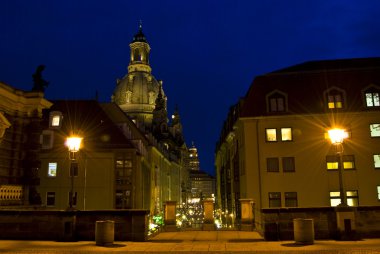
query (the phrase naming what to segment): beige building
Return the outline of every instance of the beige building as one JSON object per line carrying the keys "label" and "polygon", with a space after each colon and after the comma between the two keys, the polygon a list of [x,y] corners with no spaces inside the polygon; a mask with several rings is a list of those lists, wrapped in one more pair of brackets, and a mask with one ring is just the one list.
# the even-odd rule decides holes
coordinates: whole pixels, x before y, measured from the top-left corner
{"label": "beige building", "polygon": [[[217,196],[218,205],[222,211],[239,219],[240,213],[240,199],[253,199],[256,226],[260,227],[261,214],[260,209],[265,208],[290,207],[323,207],[336,206],[341,203],[341,188],[346,197],[346,203],[350,206],[378,206],[380,202],[380,69],[380,57],[379,58],[354,59],[308,62],[256,77],[244,98],[232,107],[225,122],[216,150]],[[346,131],[348,136],[339,151],[328,139],[327,130],[340,127]],[[342,168],[342,185],[338,178]]]}
{"label": "beige building", "polygon": [[19,205],[32,205],[39,204],[40,199],[36,191],[36,187],[39,183],[38,175],[39,161],[38,157],[39,147],[39,136],[40,130],[39,125],[42,118],[42,110],[51,106],[51,103],[45,99],[43,91],[25,91],[14,88],[4,83],[0,82],[0,206]]}
{"label": "beige building", "polygon": [[[170,123],[167,114],[166,98],[162,86],[162,82],[158,82],[151,73],[149,62],[150,47],[140,27],[130,46],[131,52],[128,72],[122,79],[118,80],[113,94],[111,103],[100,103],[96,101],[55,101],[53,106],[44,115],[44,121],[42,137],[42,169],[40,173],[41,182],[39,190],[43,198],[43,205],[56,209],[64,209],[69,206],[72,188],[75,208],[80,210],[101,209],[121,209],[125,208],[144,209],[149,209],[152,215],[162,213],[164,202],[171,201],[182,202],[182,183],[187,181],[188,174],[183,162],[187,155],[187,149],[184,141],[179,113],[176,108]],[[64,144],[65,138],[72,134],[83,136],[83,148],[79,151],[74,172],[70,168],[74,164],[69,159],[69,153]]]}

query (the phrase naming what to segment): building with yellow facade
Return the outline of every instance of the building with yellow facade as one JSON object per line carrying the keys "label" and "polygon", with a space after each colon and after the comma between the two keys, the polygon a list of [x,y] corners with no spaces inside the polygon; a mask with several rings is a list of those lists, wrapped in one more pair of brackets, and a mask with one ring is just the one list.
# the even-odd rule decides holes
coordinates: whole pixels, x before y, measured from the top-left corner
{"label": "building with yellow facade", "polygon": [[[102,103],[92,100],[69,100],[53,101],[53,106],[44,112],[44,118],[41,142],[42,146],[40,178],[41,183],[38,189],[42,197],[42,204],[52,209],[66,209],[72,199],[74,209],[84,210],[99,209],[148,209],[152,215],[161,214],[165,201],[176,201],[182,203],[182,187],[187,180],[188,176],[185,160],[188,153],[182,132],[182,126],[177,108],[174,113],[170,122],[168,118],[166,98],[161,82],[157,81],[151,73],[149,61],[150,47],[140,26],[130,45],[131,54],[127,73],[123,78],[118,80],[110,103]],[[77,135],[83,137],[83,145],[74,164],[69,159],[69,153],[64,141],[69,135]]]}
{"label": "building with yellow facade", "polygon": [[[240,220],[240,199],[251,199],[253,202],[256,227],[261,228],[262,209],[285,208],[335,207],[343,202],[352,207],[369,206],[379,206],[380,200],[380,58],[366,58],[364,59],[348,59],[324,61],[313,61],[293,66],[256,77],[245,96],[231,108],[223,126],[216,148],[217,204],[224,214]],[[329,141],[327,131],[333,128],[342,128],[347,135],[339,149]]]}

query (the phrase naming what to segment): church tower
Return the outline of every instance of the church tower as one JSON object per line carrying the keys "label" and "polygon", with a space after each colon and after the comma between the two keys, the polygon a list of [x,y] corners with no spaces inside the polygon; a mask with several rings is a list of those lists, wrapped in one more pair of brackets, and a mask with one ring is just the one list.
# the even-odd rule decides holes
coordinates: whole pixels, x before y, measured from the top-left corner
{"label": "church tower", "polygon": [[160,93],[164,102],[163,106],[166,112],[167,105],[166,101],[167,99],[162,88],[162,81],[157,81],[152,74],[152,70],[149,63],[150,51],[151,49],[143,32],[141,22],[138,30],[130,44],[130,58],[128,68],[128,72],[122,79],[118,79],[115,89],[112,96],[112,101],[119,105],[122,110],[129,115],[139,128],[145,131],[150,131],[152,126],[153,112],[155,108],[155,103],[157,98]]}

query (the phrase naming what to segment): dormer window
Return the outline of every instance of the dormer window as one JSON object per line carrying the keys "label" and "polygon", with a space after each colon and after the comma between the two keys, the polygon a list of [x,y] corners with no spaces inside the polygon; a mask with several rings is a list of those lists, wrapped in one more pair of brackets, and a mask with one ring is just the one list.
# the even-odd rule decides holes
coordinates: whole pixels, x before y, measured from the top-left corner
{"label": "dormer window", "polygon": [[287,110],[287,95],[281,91],[275,90],[267,95],[266,97],[267,107],[267,111],[270,112],[286,112]]}
{"label": "dormer window", "polygon": [[375,107],[380,107],[380,88],[376,86],[372,85],[371,86],[366,89],[365,89],[364,93],[365,103],[366,107],[370,108]]}
{"label": "dormer window", "polygon": [[57,111],[54,111],[50,113],[49,122],[49,127],[54,128],[60,128],[60,127],[62,124],[62,120],[63,118],[62,113]]}
{"label": "dormer window", "polygon": [[325,98],[327,102],[327,105],[328,109],[342,109],[344,106],[344,102],[345,94],[344,90],[335,87],[325,91]]}

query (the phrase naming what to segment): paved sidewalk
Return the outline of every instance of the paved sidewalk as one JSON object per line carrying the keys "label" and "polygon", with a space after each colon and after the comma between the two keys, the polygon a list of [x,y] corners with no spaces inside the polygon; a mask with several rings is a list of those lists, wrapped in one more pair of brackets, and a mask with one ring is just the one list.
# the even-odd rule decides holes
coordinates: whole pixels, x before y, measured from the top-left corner
{"label": "paved sidewalk", "polygon": [[265,241],[255,232],[229,231],[186,231],[184,232],[168,232],[162,233],[154,237],[149,242],[115,242],[112,246],[108,247],[96,246],[94,241],[68,242],[38,241],[22,241],[0,240],[0,253],[61,253],[65,254],[70,253],[169,253],[190,253],[194,254],[199,253],[257,253],[274,254],[280,253],[293,254],[297,253],[318,254],[380,254],[380,239],[365,239],[361,241],[335,241],[331,240],[317,241],[312,245],[295,245],[293,241],[283,241],[269,242]]}

